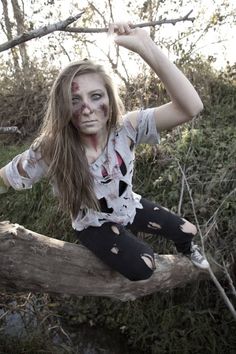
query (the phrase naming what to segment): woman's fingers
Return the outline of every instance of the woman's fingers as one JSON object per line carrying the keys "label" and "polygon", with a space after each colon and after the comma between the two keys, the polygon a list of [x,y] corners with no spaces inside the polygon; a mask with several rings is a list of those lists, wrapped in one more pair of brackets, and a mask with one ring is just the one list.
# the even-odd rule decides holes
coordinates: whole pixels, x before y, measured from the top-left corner
{"label": "woman's fingers", "polygon": [[130,21],[128,22],[121,22],[113,23],[109,24],[108,34],[111,35],[115,33],[119,35],[128,34],[130,34],[131,30],[132,23]]}

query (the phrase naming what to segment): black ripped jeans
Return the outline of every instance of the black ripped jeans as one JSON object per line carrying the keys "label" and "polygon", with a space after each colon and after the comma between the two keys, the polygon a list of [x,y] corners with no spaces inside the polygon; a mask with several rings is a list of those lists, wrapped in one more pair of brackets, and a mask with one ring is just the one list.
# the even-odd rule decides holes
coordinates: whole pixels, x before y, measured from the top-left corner
{"label": "black ripped jeans", "polygon": [[145,242],[139,239],[134,235],[139,232],[143,232],[156,235],[160,235],[174,242],[178,252],[185,254],[190,253],[190,247],[192,239],[197,231],[195,226],[186,220],[178,216],[157,204],[142,198],[140,202],[143,206],[143,209],[137,209],[133,223],[125,226],[110,222],[105,223],[99,227],[89,227],[81,231],[76,231],[76,235],[81,243],[90,250],[105,263],[118,272],[132,281],[143,280],[149,278],[152,274],[155,268],[154,255],[153,249]]}

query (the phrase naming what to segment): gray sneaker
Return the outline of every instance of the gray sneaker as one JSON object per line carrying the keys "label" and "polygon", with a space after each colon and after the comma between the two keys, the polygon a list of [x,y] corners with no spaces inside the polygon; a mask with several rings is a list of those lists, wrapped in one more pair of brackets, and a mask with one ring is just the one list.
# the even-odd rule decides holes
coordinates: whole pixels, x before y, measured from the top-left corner
{"label": "gray sneaker", "polygon": [[202,255],[201,250],[199,246],[192,243],[191,246],[191,250],[190,248],[191,253],[190,253],[189,257],[193,264],[199,268],[204,269],[208,269],[210,265],[209,264],[205,257]]}

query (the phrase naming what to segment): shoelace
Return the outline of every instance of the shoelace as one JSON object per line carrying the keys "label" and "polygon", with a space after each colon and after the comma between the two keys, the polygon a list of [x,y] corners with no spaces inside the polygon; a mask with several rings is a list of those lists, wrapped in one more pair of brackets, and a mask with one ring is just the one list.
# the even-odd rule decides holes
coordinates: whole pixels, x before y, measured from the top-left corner
{"label": "shoelace", "polygon": [[193,253],[195,253],[194,257],[195,255],[195,258],[199,260],[199,261],[203,259],[203,255],[202,257],[201,253],[199,253],[198,251]]}
{"label": "shoelace", "polygon": [[200,249],[197,245],[193,245],[192,248],[192,253],[194,253],[194,255],[197,259],[201,260],[203,257],[201,253],[200,254]]}

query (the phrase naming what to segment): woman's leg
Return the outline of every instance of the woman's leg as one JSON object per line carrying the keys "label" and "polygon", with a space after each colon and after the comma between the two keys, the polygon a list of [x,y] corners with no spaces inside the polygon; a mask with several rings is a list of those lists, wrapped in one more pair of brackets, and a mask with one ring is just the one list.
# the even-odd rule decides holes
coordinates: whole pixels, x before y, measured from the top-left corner
{"label": "woman's leg", "polygon": [[177,251],[185,254],[190,253],[191,242],[193,237],[197,232],[196,227],[191,223],[183,218],[180,217],[159,205],[159,204],[151,202],[143,198],[140,201],[143,206],[143,209],[137,209],[135,218],[130,228],[131,231],[135,233],[139,231],[157,235],[161,235],[167,239],[172,240],[175,244]]}
{"label": "woman's leg", "polygon": [[163,236],[167,239],[172,240],[175,244],[177,251],[189,257],[195,265],[203,269],[209,268],[209,264],[205,258],[202,254],[198,246],[193,245],[192,238],[197,232],[197,227],[185,219],[180,217],[166,209],[157,204],[142,198],[140,202],[143,206],[143,209],[137,209],[135,217],[133,223],[129,227],[131,231],[136,234],[141,231],[142,232],[159,235],[159,234]]}
{"label": "woman's leg", "polygon": [[99,227],[88,227],[87,229],[80,231],[76,231],[76,234],[80,242],[105,263],[118,272],[132,281],[143,280],[149,278],[152,274],[155,268],[154,255],[152,248],[146,243],[136,237],[129,231],[122,226],[109,222],[108,222]]}

